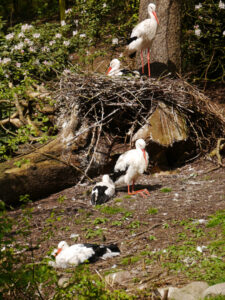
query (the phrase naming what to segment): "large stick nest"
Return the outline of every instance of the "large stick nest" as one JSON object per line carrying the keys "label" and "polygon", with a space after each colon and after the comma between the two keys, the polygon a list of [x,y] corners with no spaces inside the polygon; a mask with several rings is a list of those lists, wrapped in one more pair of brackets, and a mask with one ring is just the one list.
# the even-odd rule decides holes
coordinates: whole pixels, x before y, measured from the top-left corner
{"label": "large stick nest", "polygon": [[141,127],[145,124],[147,119],[156,110],[159,101],[163,102],[168,106],[174,108],[184,116],[189,129],[189,138],[196,146],[196,153],[204,153],[214,146],[218,138],[224,136],[225,128],[225,118],[219,111],[215,104],[196,88],[192,86],[182,79],[173,79],[169,78],[157,79],[147,79],[145,76],[140,79],[126,78],[111,78],[95,74],[87,75],[70,74],[69,76],[62,77],[60,83],[55,86],[54,98],[56,99],[57,115],[57,123],[60,127],[65,119],[69,116],[71,111],[77,104],[79,108],[79,118],[81,122],[86,122],[90,129],[100,129],[100,135],[106,134],[115,138],[122,143],[127,141],[127,137],[132,141],[132,135]]}

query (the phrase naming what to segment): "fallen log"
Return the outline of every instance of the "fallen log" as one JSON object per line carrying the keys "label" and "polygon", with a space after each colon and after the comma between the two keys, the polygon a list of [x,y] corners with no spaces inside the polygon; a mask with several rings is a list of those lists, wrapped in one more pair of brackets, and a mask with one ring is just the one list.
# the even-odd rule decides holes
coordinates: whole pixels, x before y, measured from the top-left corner
{"label": "fallen log", "polygon": [[0,164],[0,198],[9,205],[18,202],[20,195],[29,194],[32,200],[40,198],[74,185],[80,181],[85,180],[92,182],[92,177],[101,174],[111,172],[114,162],[121,153],[128,149],[137,138],[144,137],[148,145],[147,150],[150,155],[150,159],[153,164],[172,166],[201,154],[207,153],[215,144],[218,138],[224,135],[225,119],[204,95],[181,79],[173,79],[165,78],[161,80],[151,79],[115,79],[94,75],[85,76],[74,74],[62,78],[60,82],[53,87],[54,91],[51,96],[56,102],[55,109],[56,123],[60,132],[56,138],[41,146],[36,146],[28,153],[15,158],[10,161]]}

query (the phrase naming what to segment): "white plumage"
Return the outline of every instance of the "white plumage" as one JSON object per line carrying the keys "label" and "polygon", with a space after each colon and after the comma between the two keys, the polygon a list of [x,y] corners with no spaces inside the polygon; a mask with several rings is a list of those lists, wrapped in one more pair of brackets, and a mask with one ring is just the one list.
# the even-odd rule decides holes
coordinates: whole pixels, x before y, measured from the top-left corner
{"label": "white plumage", "polygon": [[144,73],[143,53],[143,49],[148,49],[148,66],[149,78],[150,76],[150,54],[149,50],[151,47],[156,34],[157,28],[157,26],[159,23],[155,10],[156,8],[155,4],[151,3],[148,6],[148,10],[149,18],[146,19],[134,27],[133,32],[132,30],[131,36],[128,42],[127,49],[129,55],[134,56],[137,51],[141,51],[142,72]]}
{"label": "white plumage", "polygon": [[135,70],[136,71],[132,71],[125,69],[121,69],[120,66],[121,63],[120,62],[118,59],[113,59],[110,63],[110,65],[107,72],[107,75],[111,77],[124,76],[140,77],[140,76],[139,72]]}
{"label": "white plumage", "polygon": [[57,250],[54,250],[52,254],[55,256],[55,262],[50,261],[50,265],[56,268],[66,268],[78,265],[87,261],[92,262],[96,261],[100,258],[104,259],[115,256],[120,255],[120,251],[117,245],[112,244],[107,246],[103,245],[89,244],[76,244],[69,246],[66,241],[61,241],[58,245]]}
{"label": "white plumage", "polygon": [[104,203],[114,196],[115,192],[115,185],[114,183],[109,176],[109,175],[105,174],[107,175],[103,175],[102,180],[101,182],[97,183],[94,187],[92,191],[91,199],[91,203],[92,205],[96,205]]}
{"label": "white plumage", "polygon": [[[134,191],[134,184],[137,178],[146,171],[148,166],[149,158],[148,154],[145,149],[146,145],[145,141],[142,139],[138,139],[135,144],[136,148],[128,151],[121,155],[118,159],[114,168],[114,173],[112,177],[116,184],[124,183],[127,184],[128,188],[128,194],[132,194],[141,193],[142,196],[145,196],[144,193],[149,194],[149,193],[146,189],[142,190]],[[129,187],[132,183],[132,190],[130,193],[130,187]]]}

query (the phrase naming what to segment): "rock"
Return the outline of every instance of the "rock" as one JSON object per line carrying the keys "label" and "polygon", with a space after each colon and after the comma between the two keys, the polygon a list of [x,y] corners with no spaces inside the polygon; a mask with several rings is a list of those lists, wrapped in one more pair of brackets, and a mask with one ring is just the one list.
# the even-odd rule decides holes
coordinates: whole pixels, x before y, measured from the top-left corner
{"label": "rock", "polygon": [[118,283],[122,285],[126,285],[129,280],[133,277],[130,272],[126,271],[120,271],[118,272],[109,274],[105,276],[105,280],[109,285],[113,285],[114,283]]}
{"label": "rock", "polygon": [[174,142],[182,141],[186,141],[188,137],[188,131],[186,123],[184,118],[178,111],[173,108],[168,106],[164,102],[159,101],[158,106],[151,116],[148,119],[146,124],[135,133],[132,140],[134,141],[138,139],[142,138],[147,141],[149,138],[154,142],[166,147],[172,146]]}
{"label": "rock", "polygon": [[178,300],[196,300],[203,299],[203,292],[208,288],[208,284],[206,282],[196,281],[198,282],[193,282],[181,288],[172,287],[168,287],[163,289],[159,289],[159,291],[162,297],[163,297],[165,290],[167,289],[169,290],[168,295],[168,299]]}
{"label": "rock", "polygon": [[58,283],[59,287],[66,288],[69,284],[70,278],[66,277],[61,277],[58,281]]}
{"label": "rock", "polygon": [[209,287],[204,291],[203,296],[206,297],[210,296],[225,295],[225,283],[220,283]]}

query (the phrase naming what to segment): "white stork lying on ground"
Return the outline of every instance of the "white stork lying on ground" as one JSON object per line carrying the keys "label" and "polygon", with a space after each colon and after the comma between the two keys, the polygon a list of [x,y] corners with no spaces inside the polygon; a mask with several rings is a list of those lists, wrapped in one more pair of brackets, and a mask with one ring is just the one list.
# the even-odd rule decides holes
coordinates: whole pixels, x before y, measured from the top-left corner
{"label": "white stork lying on ground", "polygon": [[104,203],[114,196],[115,192],[115,185],[114,183],[109,176],[109,175],[105,174],[107,175],[103,175],[102,180],[101,182],[97,183],[94,187],[92,191],[91,200],[91,204],[94,205],[99,205]]}
{"label": "white stork lying on ground", "polygon": [[55,256],[55,262],[50,261],[50,265],[56,268],[67,268],[71,267],[76,266],[87,261],[90,262],[94,262],[101,258],[101,259],[105,259],[120,255],[120,251],[117,245],[113,244],[109,245],[85,244],[76,244],[69,246],[66,241],[61,241],[58,245],[57,250],[55,249],[52,254]]}

